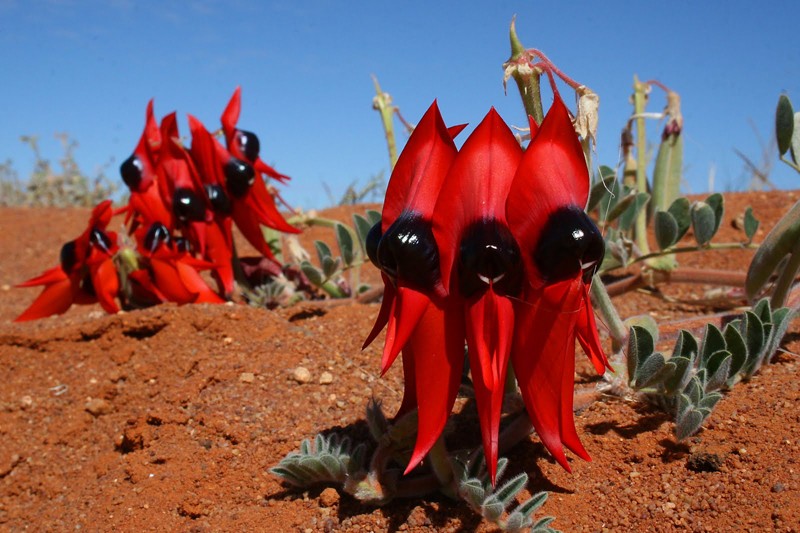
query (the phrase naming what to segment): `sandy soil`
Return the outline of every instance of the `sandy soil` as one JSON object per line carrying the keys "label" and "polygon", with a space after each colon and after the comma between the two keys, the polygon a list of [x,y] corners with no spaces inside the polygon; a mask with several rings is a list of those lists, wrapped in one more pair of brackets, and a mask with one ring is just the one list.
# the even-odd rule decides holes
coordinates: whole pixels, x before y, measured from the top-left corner
{"label": "sandy soil", "polygon": [[[349,497],[318,488],[301,493],[283,485],[267,471],[306,437],[337,428],[356,438],[368,438],[362,414],[370,397],[382,398],[389,413],[399,404],[402,387],[399,365],[378,379],[381,339],[364,352],[359,349],[377,313],[378,304],[304,304],[272,312],[240,305],[164,306],[107,317],[97,306],[76,307],[63,316],[19,325],[11,322],[33,299],[38,291],[11,287],[56,263],[61,243],[81,232],[88,212],[80,210],[1,209],[0,220],[0,529],[7,531],[109,531],[466,531],[487,529],[465,505],[442,497],[394,502],[381,509],[362,506]],[[530,490],[552,492],[543,512],[556,517],[554,527],[566,531],[800,531],[800,365],[796,355],[782,354],[750,382],[741,384],[722,400],[704,429],[694,437],[676,444],[669,418],[639,403],[609,397],[593,403],[577,415],[578,430],[593,462],[574,461],[571,476],[554,463],[534,435],[509,453],[512,472],[525,471],[531,476]],[[750,204],[762,222],[756,242],[798,197],[798,192],[726,194],[727,210],[719,239],[744,239],[730,222]],[[661,321],[715,311],[636,292],[616,299],[623,316],[648,312]],[[745,269],[752,251],[699,253],[681,264],[711,268]],[[698,297],[709,287],[674,285],[663,292],[673,298]],[[703,454],[717,454],[719,471],[699,472],[689,468]],[[800,326],[794,322],[783,348],[800,353]],[[312,381],[301,385],[291,377],[298,365],[309,369]],[[592,381],[589,365],[579,365],[577,382]],[[315,229],[303,238],[332,238],[329,230]],[[479,441],[477,425],[456,437]],[[350,210],[340,208],[324,214],[349,220]],[[323,372],[333,375],[331,384],[318,383]],[[365,278],[377,280],[375,270],[363,272]]]}

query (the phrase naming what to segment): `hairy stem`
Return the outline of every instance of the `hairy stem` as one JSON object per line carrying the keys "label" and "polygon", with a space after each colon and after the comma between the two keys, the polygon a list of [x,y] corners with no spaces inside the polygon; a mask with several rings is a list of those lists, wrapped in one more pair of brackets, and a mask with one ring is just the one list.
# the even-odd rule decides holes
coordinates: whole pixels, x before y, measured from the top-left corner
{"label": "hairy stem", "polygon": [[[544,116],[541,98],[540,87],[540,78],[541,72],[530,65],[530,72],[521,73],[519,68],[513,70],[512,75],[516,83],[527,115],[531,116],[537,124],[541,124]],[[515,20],[511,21],[510,32],[511,56],[506,64],[515,64],[529,66],[530,63],[525,48],[520,41],[517,35],[515,27]]]}
{"label": "hairy stem", "polygon": [[770,302],[773,308],[777,308],[785,305],[788,295],[793,284],[797,273],[800,268],[800,239],[794,245],[783,270],[777,279]]}
{"label": "hairy stem", "polygon": [[[643,115],[647,100],[648,85],[639,81],[638,77],[634,75],[634,111],[636,126],[636,154],[637,158],[636,183],[637,193],[647,193],[646,160],[646,124]],[[643,254],[649,254],[649,245],[647,239],[647,209],[642,209],[638,215],[635,224],[635,242]]]}
{"label": "hairy stem", "polygon": [[648,269],[628,277],[609,284],[606,288],[609,296],[617,296],[645,286],[663,283],[690,283],[723,285],[737,287],[744,287],[746,276],[745,272],[707,269],[699,268],[681,267],[670,271],[652,270]]}
{"label": "hairy stem", "polygon": [[372,78],[376,93],[376,95],[373,100],[373,108],[380,112],[388,150],[391,168],[393,169],[397,161],[398,157],[393,123],[393,119],[395,108],[392,104],[391,98],[389,94],[382,91],[376,76],[372,75]]}
{"label": "hairy stem", "polygon": [[624,324],[612,302],[608,292],[599,275],[595,275],[592,281],[590,292],[593,308],[600,316],[604,324],[608,327],[609,333],[612,339],[612,349],[614,353],[618,352],[627,340],[628,334],[628,329]]}

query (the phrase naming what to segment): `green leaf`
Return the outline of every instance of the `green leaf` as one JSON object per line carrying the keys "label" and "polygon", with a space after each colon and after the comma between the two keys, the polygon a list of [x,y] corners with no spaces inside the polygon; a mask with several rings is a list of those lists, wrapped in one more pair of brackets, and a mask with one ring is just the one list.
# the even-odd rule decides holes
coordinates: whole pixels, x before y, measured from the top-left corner
{"label": "green leaf", "polygon": [[764,361],[770,361],[776,352],[793,319],[800,312],[800,308],[788,309],[790,308],[780,308],[774,312],[771,319],[773,326],[770,332],[764,355]]}
{"label": "green leaf", "polygon": [[629,329],[633,326],[638,326],[647,330],[652,338],[654,346],[658,342],[659,334],[658,324],[652,316],[648,314],[644,314],[640,315],[636,315],[625,319],[623,323],[625,327]]}
{"label": "green leaf", "polygon": [[736,375],[741,371],[747,359],[747,347],[744,338],[732,321],[726,325],[723,335],[725,336],[726,348],[731,354],[732,358],[730,371],[728,385],[732,385],[735,380]]}
{"label": "green leaf", "polygon": [[701,350],[701,364],[705,365],[711,355],[725,349],[726,345],[724,337],[721,331],[713,324],[709,323],[706,327]]}
{"label": "green leaf", "polygon": [[637,194],[631,190],[630,192],[619,198],[619,199],[608,211],[605,217],[601,219],[608,223],[612,222],[621,216],[629,208],[634,204]]}
{"label": "green leaf", "polygon": [[647,387],[654,382],[664,368],[666,362],[663,354],[656,352],[639,364],[634,378],[630,386],[635,389],[642,389]]}
{"label": "green leaf", "polygon": [[507,507],[513,501],[515,497],[526,485],[528,481],[528,477],[526,473],[522,472],[497,489],[496,494],[497,498]]}
{"label": "green leaf", "polygon": [[548,497],[548,493],[543,491],[535,494],[529,499],[520,504],[515,510],[515,512],[519,513],[526,517],[529,517],[545,503]]}
{"label": "green leaf", "polygon": [[683,168],[683,136],[679,133],[662,138],[659,147],[653,171],[653,208],[657,211],[663,210],[679,196]]}
{"label": "green leaf", "polygon": [[313,286],[319,287],[325,282],[325,278],[322,272],[308,261],[303,261],[300,266],[301,271],[306,277]]}
{"label": "green leaf", "polygon": [[491,522],[497,522],[505,509],[505,505],[498,499],[496,495],[493,494],[484,500],[481,506],[481,513],[485,518]]}
{"label": "green leaf", "polygon": [[370,225],[369,221],[360,214],[354,213],[352,217],[354,225],[363,256],[366,256],[366,246],[367,236],[372,226]]}
{"label": "green leaf", "polygon": [[366,213],[368,222],[370,227],[371,227],[380,222],[381,222],[382,216],[380,212],[375,210],[367,210]]}
{"label": "green leaf", "polygon": [[792,135],[791,144],[791,155],[792,159],[795,164],[800,164],[800,112],[794,113],[794,130]]}
{"label": "green leaf", "polygon": [[699,408],[711,410],[715,407],[718,402],[722,399],[723,395],[717,392],[713,392],[708,394],[703,397],[698,405]]}
{"label": "green leaf", "polygon": [[782,156],[789,150],[791,146],[794,128],[794,112],[790,99],[785,95],[781,95],[777,106],[775,123],[776,131],[776,137],[780,156]]}
{"label": "green leaf", "polygon": [[639,213],[648,203],[650,199],[650,194],[644,192],[636,194],[632,204],[620,215],[619,228],[623,231],[629,231],[633,225]]}
{"label": "green leaf", "polygon": [[714,193],[707,197],[705,201],[713,210],[715,219],[714,234],[718,231],[724,216],[724,197],[719,193]]}
{"label": "green leaf", "polygon": [[705,418],[704,414],[700,411],[696,409],[688,409],[678,420],[676,423],[676,436],[678,440],[682,440],[690,436],[699,430]]}
{"label": "green leaf", "polygon": [[756,314],[746,310],[742,324],[741,329],[747,348],[747,360],[743,369],[746,376],[751,376],[759,368],[761,361],[762,349],[765,343],[764,325]]}
{"label": "green leaf", "polygon": [[716,221],[714,209],[705,202],[700,201],[695,203],[692,207],[691,213],[692,225],[696,242],[701,246],[707,244],[711,239],[715,232]]}
{"label": "green leaf", "polygon": [[752,310],[764,324],[771,322],[773,316],[769,299],[763,298],[756,303]]}
{"label": "green leaf", "polygon": [[720,350],[711,355],[707,360],[705,364],[705,368],[707,372],[708,377],[705,383],[705,391],[710,392],[718,389],[724,386],[727,381],[730,377],[730,373],[732,361],[732,356],[730,352],[726,350]]}
{"label": "green leaf", "polygon": [[635,379],[636,373],[639,365],[649,357],[654,351],[654,340],[648,330],[640,326],[631,326],[630,331],[628,345],[627,360],[628,378],[629,382]]}
{"label": "green leaf", "polygon": [[346,267],[350,267],[353,263],[356,255],[354,245],[353,237],[349,229],[342,224],[335,224],[335,233],[337,242],[343,262]]}
{"label": "green leaf", "polygon": [[688,384],[684,392],[689,398],[693,405],[697,405],[703,396],[703,385],[697,375],[690,379]]}
{"label": "green leaf", "polygon": [[681,356],[689,359],[693,362],[698,352],[698,344],[696,339],[688,330],[681,330],[673,350],[673,356]]}
{"label": "green leaf", "polygon": [[668,248],[677,242],[678,230],[678,224],[674,217],[667,211],[656,211],[654,219],[654,227],[656,240],[661,251]]}
{"label": "green leaf", "polygon": [[797,201],[792,207],[778,222],[768,234],[757,250],[751,262],[746,278],[745,289],[748,298],[753,299],[766,283],[781,261],[790,253],[800,238],[800,201]]}
{"label": "green leaf", "polygon": [[319,262],[322,265],[326,257],[332,257],[332,252],[327,244],[321,241],[315,241],[314,244],[318,256]]}
{"label": "green leaf", "polygon": [[338,257],[334,259],[332,256],[328,256],[323,259],[322,265],[322,271],[324,275],[324,279],[327,280],[331,278],[336,274],[339,269],[342,260]]}
{"label": "green leaf", "polygon": [[686,233],[691,226],[691,205],[688,199],[684,197],[679,197],[670,206],[667,211],[673,216],[677,223],[678,227],[678,232],[676,242],[680,240]]}
{"label": "green leaf", "polygon": [[755,235],[760,223],[754,216],[752,208],[748,206],[745,211],[744,216],[744,230],[749,244]]}
{"label": "green leaf", "polygon": [[670,371],[670,375],[664,380],[665,394],[672,395],[685,387],[691,377],[692,360],[686,357],[678,356],[674,356],[669,359],[667,363],[671,366]]}

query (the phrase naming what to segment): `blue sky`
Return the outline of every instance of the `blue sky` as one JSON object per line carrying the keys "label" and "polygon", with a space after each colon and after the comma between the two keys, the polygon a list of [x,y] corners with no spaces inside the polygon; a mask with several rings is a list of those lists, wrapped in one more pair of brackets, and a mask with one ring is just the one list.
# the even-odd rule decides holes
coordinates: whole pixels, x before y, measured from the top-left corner
{"label": "blue sky", "polygon": [[[338,196],[353,179],[363,183],[389,165],[378,114],[370,108],[374,93],[369,74],[375,74],[409,121],[415,122],[436,97],[447,122],[477,124],[493,105],[509,124],[525,124],[523,109],[512,85],[504,96],[501,65],[508,56],[508,24],[515,13],[521,42],[544,51],[563,70],[601,96],[598,154],[600,162],[613,166],[617,160],[619,132],[630,112],[629,97],[634,73],[644,79],[657,78],[681,94],[685,121],[686,179],[691,192],[707,191],[709,172],[715,172],[715,190],[742,189],[748,182],[734,147],[758,162],[773,136],[774,109],[779,94],[785,91],[800,105],[800,32],[796,32],[797,9],[793,2],[622,2],[442,1],[372,2],[333,0],[240,1],[0,0],[0,102],[0,161],[10,158],[22,178],[30,173],[33,160],[29,148],[19,141],[20,134],[38,134],[44,155],[56,162],[62,153],[53,133],[65,131],[78,141],[77,161],[88,174],[114,158],[109,173],[117,178],[117,166],[132,152],[142,130],[146,102],[153,97],[158,117],[175,110],[196,115],[212,129],[236,85],[243,87],[242,128],[255,131],[261,139],[263,158],[294,178],[283,194],[291,203],[307,208],[328,205],[324,183]],[[776,161],[770,178],[781,188],[800,188],[800,176]],[[664,96],[655,92],[649,110],[661,111]],[[661,125],[654,122],[651,126],[654,140]]]}

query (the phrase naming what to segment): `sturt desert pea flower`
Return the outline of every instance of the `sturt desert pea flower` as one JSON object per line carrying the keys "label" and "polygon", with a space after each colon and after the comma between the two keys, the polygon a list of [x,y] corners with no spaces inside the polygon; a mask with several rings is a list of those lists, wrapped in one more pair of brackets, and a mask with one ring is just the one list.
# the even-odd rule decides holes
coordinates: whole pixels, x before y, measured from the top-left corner
{"label": "sturt desert pea flower", "polygon": [[226,297],[230,297],[234,287],[234,273],[233,269],[234,245],[232,235],[232,204],[224,183],[225,178],[217,149],[218,143],[200,121],[191,115],[187,115],[192,139],[190,152],[202,182],[206,197],[213,213],[213,218],[208,224],[206,232],[207,241],[205,257],[216,265],[213,272]]}
{"label": "sturt desert pea flower", "polygon": [[232,215],[237,226],[250,243],[264,256],[273,258],[273,255],[263,236],[261,224],[285,233],[300,233],[298,229],[288,224],[276,207],[274,199],[262,177],[262,173],[283,182],[288,181],[289,177],[279,173],[260,159],[260,142],[254,133],[235,128],[240,112],[241,91],[238,86],[221,117],[222,128],[226,139],[227,150],[220,145],[218,149],[219,157],[223,165],[225,177],[225,186],[232,203]]}
{"label": "sturt desert pea flower", "polygon": [[522,149],[511,131],[493,108],[466,141],[455,160],[442,187],[433,217],[433,231],[440,252],[442,281],[450,299],[461,300],[460,311],[464,322],[472,375],[486,461],[493,484],[496,476],[499,426],[508,364],[514,329],[514,312],[511,298],[519,296],[522,280],[522,264],[519,249],[508,227],[505,212],[509,188],[522,156]]}
{"label": "sturt desert pea flower", "polygon": [[509,227],[520,248],[525,273],[521,297],[515,305],[515,329],[511,360],[530,419],[542,442],[560,465],[570,470],[564,451],[564,445],[580,457],[589,460],[589,456],[579,440],[574,424],[573,403],[576,337],[600,374],[609,366],[601,346],[588,293],[589,284],[604,256],[604,243],[600,232],[584,211],[588,197],[590,181],[584,156],[568,112],[555,89],[554,101],[538,130],[531,120],[532,140],[523,155],[509,191],[506,214]]}
{"label": "sturt desert pea flower", "polygon": [[[139,284],[162,300],[180,304],[195,303],[224,303],[223,299],[210,288],[200,274],[199,270],[212,269],[215,265],[206,261],[192,257],[188,252],[184,241],[173,238],[166,226],[157,222],[149,228],[141,239],[145,246],[139,251],[149,264],[149,268],[136,271],[130,275]],[[143,227],[136,231],[144,231]]]}
{"label": "sturt desert pea flower", "polygon": [[44,290],[36,299],[15,321],[26,321],[45,317],[66,312],[73,303],[82,304],[99,303],[108,313],[116,313],[119,309],[115,300],[119,290],[119,282],[113,259],[118,248],[116,233],[105,231],[113,215],[113,211],[110,200],[106,200],[94,208],[86,230],[76,239],[65,244],[61,249],[59,265],[48,270],[42,274],[18,285],[20,287],[44,286]]}
{"label": "sturt desert pea flower", "polygon": [[123,180],[130,190],[130,198],[127,208],[128,212],[126,222],[133,219],[132,226],[134,230],[138,225],[142,225],[146,228],[157,222],[167,225],[171,223],[171,217],[156,185],[156,168],[158,155],[161,149],[162,141],[161,132],[153,112],[153,99],[147,104],[145,127],[133,154],[120,165],[120,173]]}
{"label": "sturt desert pea flower", "polygon": [[442,184],[458,152],[451,138],[464,127],[447,130],[435,101],[414,130],[397,162],[389,182],[381,220],[370,232],[367,246],[370,259],[381,269],[386,289],[377,321],[365,344],[369,344],[384,327],[388,325],[382,361],[382,373],[388,369],[402,349],[403,354],[404,396],[396,418],[416,408],[418,412],[418,427],[416,444],[405,472],[412,470],[423,458],[439,438],[456,398],[464,363],[464,334],[463,321],[458,302],[446,298],[439,267],[439,253],[432,229],[432,218]]}

